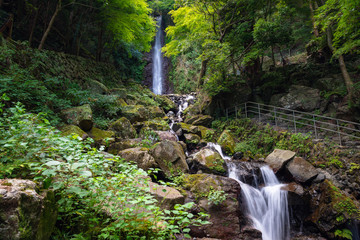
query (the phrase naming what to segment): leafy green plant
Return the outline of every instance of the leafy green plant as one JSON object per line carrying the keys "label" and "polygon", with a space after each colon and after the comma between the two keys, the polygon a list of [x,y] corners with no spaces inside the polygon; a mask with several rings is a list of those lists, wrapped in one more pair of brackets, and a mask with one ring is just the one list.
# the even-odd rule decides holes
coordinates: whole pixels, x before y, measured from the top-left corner
{"label": "leafy green plant", "polygon": [[337,229],[334,234],[336,234],[334,235],[345,239],[353,240],[352,239],[352,232],[348,229],[341,229],[343,230]]}
{"label": "leafy green plant", "polygon": [[210,190],[207,197],[209,202],[209,204],[219,205],[226,200],[227,196],[227,195],[224,191],[220,190],[216,190],[212,189],[213,190]]}

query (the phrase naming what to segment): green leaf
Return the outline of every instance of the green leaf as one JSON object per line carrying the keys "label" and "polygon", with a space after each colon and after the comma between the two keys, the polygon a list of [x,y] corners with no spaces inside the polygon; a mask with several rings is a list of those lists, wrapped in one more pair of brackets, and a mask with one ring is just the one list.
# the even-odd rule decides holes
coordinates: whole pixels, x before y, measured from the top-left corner
{"label": "green leaf", "polygon": [[57,161],[48,161],[50,162],[46,162],[45,165],[50,166],[56,166],[61,164],[61,162]]}

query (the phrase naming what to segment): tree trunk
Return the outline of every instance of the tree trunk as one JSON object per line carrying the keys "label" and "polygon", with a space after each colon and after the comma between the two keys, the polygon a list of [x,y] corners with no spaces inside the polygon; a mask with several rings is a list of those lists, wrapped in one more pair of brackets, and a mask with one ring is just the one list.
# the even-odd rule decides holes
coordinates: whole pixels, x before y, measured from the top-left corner
{"label": "tree trunk", "polygon": [[43,48],[44,44],[49,33],[54,23],[55,19],[57,15],[61,9],[61,4],[62,0],[59,0],[56,7],[55,11],[49,23],[47,28],[44,33],[38,48],[40,51]]}
{"label": "tree trunk", "polygon": [[[342,73],[347,90],[350,101],[354,100],[353,99],[353,95],[354,89],[353,82],[347,70],[346,65],[344,60],[343,55],[339,55],[338,59],[339,61],[340,68]],[[333,39],[332,36],[332,32],[329,26],[326,31],[327,37],[327,42],[328,46],[332,52],[333,54],[335,50],[332,44]]]}
{"label": "tree trunk", "polygon": [[100,63],[102,54],[103,46],[103,31],[104,33],[102,26],[100,26],[100,32],[98,36],[98,43],[96,55],[96,61],[99,61]]}
{"label": "tree trunk", "polygon": [[29,46],[31,46],[33,38],[34,31],[36,26],[37,19],[38,17],[39,9],[36,9],[35,12],[35,16],[31,27],[31,31],[29,37]]}
{"label": "tree trunk", "polygon": [[199,77],[198,82],[198,87],[200,87],[204,84],[204,80],[203,79],[206,73],[207,69],[207,64],[208,60],[203,60],[202,63]]}
{"label": "tree trunk", "polygon": [[275,47],[271,46],[271,55],[274,67],[275,65],[276,67],[276,63],[274,53],[274,48]]}
{"label": "tree trunk", "polygon": [[311,19],[313,26],[313,30],[315,37],[319,37],[319,32],[316,25],[314,17],[314,9],[312,0],[309,1],[309,6],[311,15]]}

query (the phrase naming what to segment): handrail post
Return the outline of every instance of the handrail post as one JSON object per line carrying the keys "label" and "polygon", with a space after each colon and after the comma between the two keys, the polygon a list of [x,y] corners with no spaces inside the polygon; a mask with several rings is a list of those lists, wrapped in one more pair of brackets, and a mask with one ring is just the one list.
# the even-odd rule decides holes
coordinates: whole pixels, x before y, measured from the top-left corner
{"label": "handrail post", "polygon": [[237,110],[237,106],[235,106],[235,119],[237,119],[237,114],[238,114]]}
{"label": "handrail post", "polygon": [[259,122],[260,120],[260,113],[261,115],[260,108],[260,104],[259,103],[257,104],[258,108],[258,112]]}
{"label": "handrail post", "polygon": [[313,114],[313,120],[315,135],[316,139],[318,139],[317,133],[317,129],[316,124],[315,117]]}
{"label": "handrail post", "polygon": [[338,119],[336,120],[337,124],[337,129],[339,137],[340,146],[342,146],[342,142],[340,130],[339,121]]}
{"label": "handrail post", "polygon": [[293,115],[293,119],[295,131],[295,133],[297,133],[296,122],[295,116],[295,112],[293,111],[292,110]]}
{"label": "handrail post", "polygon": [[248,118],[247,109],[247,102],[245,102],[245,114],[246,118]]}
{"label": "handrail post", "polygon": [[276,107],[274,107],[274,111],[275,121],[275,126],[277,126],[277,118]]}

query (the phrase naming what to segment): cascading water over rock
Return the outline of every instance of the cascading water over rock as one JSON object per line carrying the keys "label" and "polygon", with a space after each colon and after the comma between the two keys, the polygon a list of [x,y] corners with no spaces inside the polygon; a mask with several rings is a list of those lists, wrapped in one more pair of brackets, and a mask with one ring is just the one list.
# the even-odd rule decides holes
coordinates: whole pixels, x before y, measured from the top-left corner
{"label": "cascading water over rock", "polygon": [[153,91],[154,93],[159,95],[163,94],[163,58],[161,50],[162,31],[161,27],[162,21],[162,16],[161,16],[157,18],[157,32],[155,40],[155,44],[153,50]]}
{"label": "cascading water over rock", "polygon": [[[287,197],[287,191],[281,189],[286,185],[280,183],[277,179],[274,173],[267,165],[260,168],[265,187],[260,188],[256,187],[260,184],[257,182],[254,187],[251,186],[241,181],[241,176],[238,176],[239,169],[237,169],[237,165],[231,162],[229,157],[223,155],[221,148],[218,144],[210,143],[207,145],[219,152],[219,153],[227,163],[229,177],[239,182],[240,183],[244,202],[247,208],[248,214],[253,223],[254,227],[262,232],[262,240],[290,240],[290,224]],[[255,175],[253,179],[258,179]]]}

